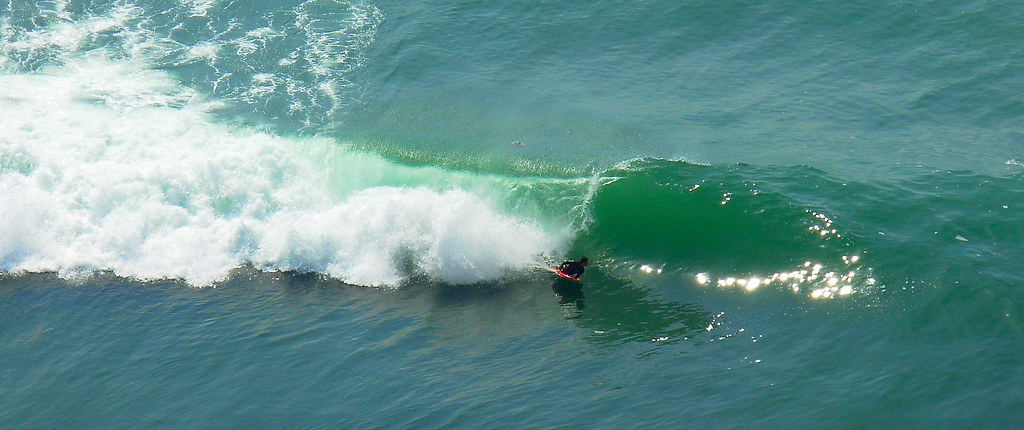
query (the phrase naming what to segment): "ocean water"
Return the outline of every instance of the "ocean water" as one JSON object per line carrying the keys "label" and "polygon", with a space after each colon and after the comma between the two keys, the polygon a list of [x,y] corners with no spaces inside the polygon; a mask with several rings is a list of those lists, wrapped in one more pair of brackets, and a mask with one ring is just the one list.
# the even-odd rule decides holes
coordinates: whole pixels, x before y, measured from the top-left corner
{"label": "ocean water", "polygon": [[[669,1],[621,2],[105,0],[10,0],[0,7],[0,428],[893,428],[1012,428],[1024,426],[1024,277],[1021,273],[1024,199],[1024,6],[1011,2],[965,1],[815,2]],[[585,254],[591,259],[580,288],[557,280],[544,267]]]}

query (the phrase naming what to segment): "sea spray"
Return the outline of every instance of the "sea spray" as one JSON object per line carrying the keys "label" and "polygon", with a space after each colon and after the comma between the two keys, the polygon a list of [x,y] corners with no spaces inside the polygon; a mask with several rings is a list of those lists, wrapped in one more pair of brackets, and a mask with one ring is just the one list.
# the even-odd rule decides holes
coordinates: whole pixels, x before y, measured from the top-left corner
{"label": "sea spray", "polygon": [[115,62],[95,54],[69,60],[66,67],[36,73],[0,76],[3,117],[0,121],[0,190],[5,201],[0,210],[3,247],[0,253],[0,269],[6,272],[55,271],[64,276],[103,271],[140,279],[177,278],[202,286],[224,279],[232,269],[249,263],[265,270],[313,271],[360,285],[393,285],[414,274],[449,283],[468,283],[502,276],[506,271],[531,267],[541,254],[564,246],[536,222],[500,211],[502,194],[509,194],[500,178],[397,165],[368,154],[351,151],[329,139],[282,137],[213,122],[206,104],[189,89],[175,84],[166,74],[129,62]]}

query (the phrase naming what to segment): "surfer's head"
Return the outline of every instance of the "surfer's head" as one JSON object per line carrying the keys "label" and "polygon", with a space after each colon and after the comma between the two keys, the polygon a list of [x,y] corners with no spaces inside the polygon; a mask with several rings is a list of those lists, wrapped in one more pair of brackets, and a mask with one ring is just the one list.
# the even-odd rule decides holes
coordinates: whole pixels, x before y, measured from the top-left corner
{"label": "surfer's head", "polygon": [[588,263],[588,258],[586,257],[582,257],[580,260],[581,265],[586,266]]}

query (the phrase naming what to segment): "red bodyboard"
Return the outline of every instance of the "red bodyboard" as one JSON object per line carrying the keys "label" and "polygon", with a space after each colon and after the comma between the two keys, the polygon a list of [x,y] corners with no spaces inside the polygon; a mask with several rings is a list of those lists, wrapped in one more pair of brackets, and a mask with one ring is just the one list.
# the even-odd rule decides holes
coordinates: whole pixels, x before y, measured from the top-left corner
{"label": "red bodyboard", "polygon": [[576,282],[581,282],[580,280],[564,273],[556,268],[551,268],[550,271],[563,278],[569,280]]}

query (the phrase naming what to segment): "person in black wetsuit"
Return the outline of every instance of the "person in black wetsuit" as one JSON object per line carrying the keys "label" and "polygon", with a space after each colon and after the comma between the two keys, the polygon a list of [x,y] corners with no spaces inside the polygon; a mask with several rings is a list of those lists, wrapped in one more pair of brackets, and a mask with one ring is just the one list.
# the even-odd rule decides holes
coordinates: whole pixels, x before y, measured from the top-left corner
{"label": "person in black wetsuit", "polygon": [[[572,282],[555,280],[552,285],[553,290],[559,298],[559,305],[565,307],[574,309],[576,313],[585,309],[584,298],[581,284],[577,282]],[[583,257],[578,261],[567,260],[557,267],[559,271],[577,279],[583,274],[585,267],[588,263],[587,257]]]}
{"label": "person in black wetsuit", "polygon": [[564,273],[577,279],[582,275],[585,269],[584,269],[588,264],[588,257],[582,257],[578,262],[576,261],[567,260],[559,266],[558,270]]}

